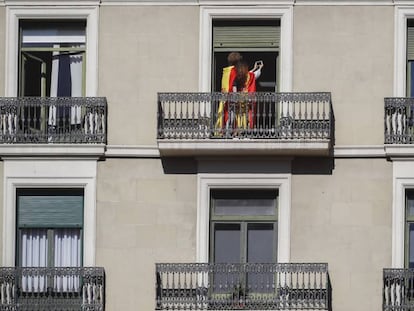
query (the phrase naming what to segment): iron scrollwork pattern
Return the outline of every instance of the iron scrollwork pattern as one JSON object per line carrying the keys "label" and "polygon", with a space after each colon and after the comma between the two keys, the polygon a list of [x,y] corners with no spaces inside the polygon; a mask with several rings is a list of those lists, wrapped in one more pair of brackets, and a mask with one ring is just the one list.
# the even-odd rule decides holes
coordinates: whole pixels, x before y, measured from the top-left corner
{"label": "iron scrollwork pattern", "polygon": [[2,267],[0,270],[0,310],[17,311],[79,311],[104,311],[105,289],[105,276],[104,269],[100,267],[61,267],[57,268],[41,267]]}
{"label": "iron scrollwork pattern", "polygon": [[408,311],[414,309],[414,269],[405,269],[403,268],[399,269],[383,269],[383,311]]}
{"label": "iron scrollwork pattern", "polygon": [[44,143],[106,143],[107,109],[106,97],[27,97],[11,98],[4,97],[0,99],[0,143],[17,143],[21,144]]}
{"label": "iron scrollwork pattern", "polygon": [[328,265],[324,263],[293,263],[263,264],[247,263],[243,264],[209,263],[161,263],[156,265],[156,310],[300,310],[304,309],[321,310],[329,310],[330,302],[330,289],[328,271]]}
{"label": "iron scrollwork pattern", "polygon": [[207,139],[229,139],[234,138],[257,139],[302,140],[332,140],[333,126],[333,116],[330,93],[216,93],[158,93],[158,139],[185,140],[196,139],[200,140]]}

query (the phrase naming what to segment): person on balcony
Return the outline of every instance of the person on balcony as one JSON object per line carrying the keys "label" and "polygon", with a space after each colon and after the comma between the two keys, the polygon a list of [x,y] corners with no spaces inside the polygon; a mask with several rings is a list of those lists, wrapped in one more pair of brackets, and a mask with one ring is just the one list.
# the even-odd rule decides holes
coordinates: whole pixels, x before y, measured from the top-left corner
{"label": "person on balcony", "polygon": [[[256,92],[256,79],[259,78],[263,64],[262,62],[255,62],[255,65],[253,69],[249,71],[247,63],[243,61],[240,53],[236,52],[233,52],[229,54],[227,59],[229,66],[223,68],[223,71],[221,83],[221,93],[236,92]],[[237,107],[233,105],[232,110],[229,110],[229,103],[225,101],[220,101],[218,109],[215,127],[218,131],[215,133],[221,135],[224,128],[226,133],[230,133],[232,128],[237,127],[247,129],[249,123],[249,128],[253,128],[254,124],[254,112],[250,106],[248,113],[246,106],[239,104]]]}

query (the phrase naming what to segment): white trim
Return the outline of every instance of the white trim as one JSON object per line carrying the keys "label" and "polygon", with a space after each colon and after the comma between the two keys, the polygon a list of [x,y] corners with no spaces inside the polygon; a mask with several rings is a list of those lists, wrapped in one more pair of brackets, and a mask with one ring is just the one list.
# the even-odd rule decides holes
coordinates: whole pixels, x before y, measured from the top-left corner
{"label": "white trim", "polygon": [[330,0],[332,1],[326,0],[296,0],[295,3],[296,6],[375,6],[394,5],[393,0],[364,0],[366,1],[360,0]]}
{"label": "white trim", "polygon": [[142,145],[138,146],[128,145],[108,145],[106,149],[105,156],[108,157],[157,157],[155,158],[161,157],[157,146],[150,146]]}
{"label": "white trim", "polygon": [[49,157],[62,156],[60,157],[84,156],[93,157],[97,158],[103,156],[105,152],[105,144],[0,144],[0,156],[1,158],[17,156],[22,157],[46,156]]}
{"label": "white trim", "polygon": [[396,6],[395,11],[394,40],[394,78],[393,97],[406,97],[406,47],[407,25],[407,18],[414,18],[414,8],[401,6]]}
{"label": "white trim", "polygon": [[5,160],[4,165],[3,228],[3,247],[2,252],[3,256],[2,261],[3,266],[15,266],[15,237],[16,233],[15,229],[16,203],[16,188],[33,187],[43,187],[54,188],[71,187],[84,189],[84,195],[83,264],[85,266],[95,266],[96,226],[96,180],[97,164],[96,160],[62,161],[38,160],[34,161],[30,160]]}
{"label": "white trim", "polygon": [[349,146],[343,145],[345,146],[335,146],[334,149],[334,157],[336,158],[353,157],[384,157],[386,156],[384,148],[384,145],[377,145],[355,146]]}
{"label": "white trim", "polygon": [[209,223],[210,189],[215,188],[273,188],[279,190],[278,226],[278,248],[277,252],[278,262],[290,262],[290,228],[291,206],[291,174],[198,174],[197,179],[197,195],[198,199],[197,208],[197,213],[196,254],[197,262],[208,262],[209,258]]}
{"label": "white trim", "polygon": [[246,6],[225,6],[203,7],[200,7],[200,24],[199,67],[199,89],[202,93],[211,91],[211,70],[212,48],[212,23],[213,19],[228,18],[237,19],[252,18],[256,19],[265,18],[280,18],[281,22],[280,64],[281,68],[280,73],[280,82],[279,87],[281,92],[288,92],[292,90],[293,54],[293,6],[268,7]]}
{"label": "white trim", "polygon": [[404,267],[404,255],[405,227],[405,193],[406,189],[414,189],[414,162],[411,158],[411,162],[406,160],[401,161],[393,160],[393,190],[392,213],[392,268],[400,268]]}
{"label": "white trim", "polygon": [[122,1],[114,0],[104,0],[101,2],[101,6],[162,6],[166,5],[171,6],[197,6],[199,5],[197,0],[149,0],[145,1],[129,0],[120,0]]}
{"label": "white trim", "polygon": [[73,1],[69,0],[61,0],[63,1],[55,0],[4,0],[4,3],[8,6],[37,6],[41,5],[54,6],[70,6],[74,7],[76,6],[95,5],[99,5],[100,0],[77,0]]}
{"label": "white trim", "polygon": [[19,19],[86,19],[87,23],[86,35],[87,39],[86,48],[86,96],[96,96],[97,92],[98,81],[98,15],[99,13],[98,6],[86,7],[88,6],[72,7],[64,7],[35,6],[31,7],[6,7],[6,47],[5,96],[13,97],[17,96],[18,86],[18,57],[19,35]]}
{"label": "white trim", "polygon": [[[346,158],[359,157],[363,158],[382,157],[386,157],[390,151],[386,154],[384,147],[387,151],[392,146],[376,145],[372,145],[360,146],[356,145],[352,146],[342,145],[344,146],[335,146],[333,156],[336,158]],[[156,158],[160,157],[159,148],[155,145],[107,145],[106,148],[105,157],[147,157]],[[0,156],[1,154],[1,145],[0,148]],[[402,146],[397,146],[398,149]]]}

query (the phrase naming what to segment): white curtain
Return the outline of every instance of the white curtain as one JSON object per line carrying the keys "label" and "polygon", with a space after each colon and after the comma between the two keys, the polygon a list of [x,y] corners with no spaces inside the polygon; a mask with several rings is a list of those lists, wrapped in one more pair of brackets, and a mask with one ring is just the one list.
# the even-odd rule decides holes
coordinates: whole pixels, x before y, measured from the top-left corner
{"label": "white curtain", "polygon": [[[22,229],[21,244],[21,253],[22,267],[46,267],[48,258],[48,248],[47,229]],[[23,291],[36,292],[45,291],[47,287],[46,284],[46,280],[44,276],[23,276],[22,281],[22,285]]]}
{"label": "white curtain", "polygon": [[[81,236],[80,229],[54,229],[54,267],[80,267],[81,263]],[[22,267],[46,267],[48,262],[48,237],[46,229],[22,229]],[[59,276],[55,277],[53,286],[55,291],[62,292],[79,290],[79,278],[77,275]],[[47,291],[47,279],[43,276],[23,276],[22,281],[22,285],[23,291],[36,292]]]}
{"label": "white curtain", "polygon": [[[83,68],[83,54],[77,54],[69,55],[61,54],[61,52],[53,52],[52,57],[51,82],[50,91],[50,97],[66,96],[69,97],[82,97],[82,92],[83,76],[82,72]],[[72,125],[81,123],[81,106],[72,106],[70,112],[70,122]],[[49,112],[49,120],[48,124],[51,126],[56,126],[56,121],[57,115],[55,106],[51,106]],[[59,89],[59,79],[63,79],[72,85],[66,87],[69,89],[66,93]],[[69,70],[60,64],[60,57],[69,57]],[[60,44],[54,44],[53,48],[59,48]],[[71,46],[75,48],[80,46]]]}
{"label": "white curtain", "polygon": [[[55,244],[54,263],[54,267],[79,267],[81,263],[81,254],[80,231],[79,229],[61,229],[59,230],[55,230],[54,237]],[[64,276],[55,278],[54,289],[59,292],[72,291],[78,291],[79,287],[79,277],[75,275],[76,276]]]}

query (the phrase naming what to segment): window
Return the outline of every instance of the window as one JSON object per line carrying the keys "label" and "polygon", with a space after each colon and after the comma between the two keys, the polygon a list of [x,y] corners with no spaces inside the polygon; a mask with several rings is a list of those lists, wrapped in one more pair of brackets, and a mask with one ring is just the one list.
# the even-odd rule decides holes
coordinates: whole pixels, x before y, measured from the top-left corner
{"label": "window", "polygon": [[212,84],[215,91],[221,91],[221,80],[222,68],[228,66],[227,61],[227,55],[231,52],[239,52],[243,55],[243,60],[249,64],[249,68],[253,68],[254,62],[259,60],[263,60],[264,66],[261,74],[256,84],[257,91],[266,91],[273,92],[278,90],[278,79],[280,44],[280,19],[265,19],[253,20],[249,19],[241,20],[218,19],[213,21],[213,67]]}
{"label": "window", "polygon": [[85,95],[85,66],[86,38],[85,31],[86,25],[84,21],[23,21],[20,21],[20,46],[19,95],[24,96],[59,97],[78,97]]}
{"label": "window", "polygon": [[16,265],[24,267],[78,267],[82,265],[83,204],[83,189],[17,189],[17,229],[16,234],[17,248]]}
{"label": "window", "polygon": [[211,191],[211,211],[210,240],[212,241],[210,255],[210,261],[217,263],[271,263],[276,262],[277,244],[277,190],[243,189],[230,189],[220,190],[216,189]]}
{"label": "window", "polygon": [[405,266],[408,268],[414,268],[414,190],[406,190],[406,206],[405,217],[406,221],[405,228]]}

